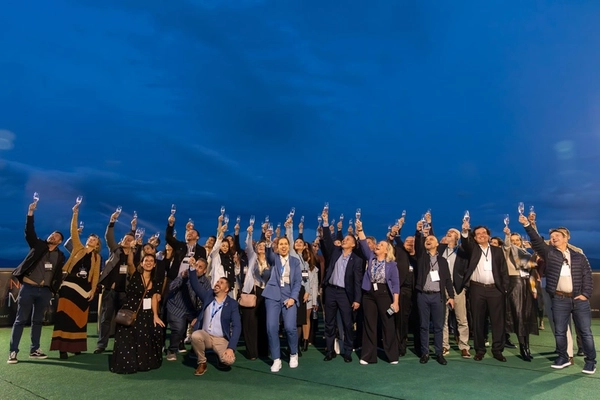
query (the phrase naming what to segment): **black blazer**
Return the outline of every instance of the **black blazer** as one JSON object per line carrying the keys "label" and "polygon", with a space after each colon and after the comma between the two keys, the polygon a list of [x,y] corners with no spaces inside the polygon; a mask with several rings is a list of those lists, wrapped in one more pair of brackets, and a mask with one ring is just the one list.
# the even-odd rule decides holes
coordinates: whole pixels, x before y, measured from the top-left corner
{"label": "black blazer", "polygon": [[[49,252],[47,241],[37,237],[34,226],[34,216],[27,216],[25,231],[25,237],[30,249],[26,257],[16,269],[12,273],[21,283],[24,276],[28,276],[45,254]],[[57,248],[53,250],[58,252],[57,264],[53,268],[53,276],[49,286],[52,292],[56,293],[60,286],[62,279],[62,269],[65,262],[65,257],[63,252]]]}
{"label": "black blazer", "polygon": [[[179,270],[179,266],[187,254],[187,243],[184,241],[179,241],[173,236],[174,230],[174,226],[167,225],[165,238],[167,242],[173,249],[173,262],[170,269],[167,272],[167,279],[173,280],[177,277]],[[200,258],[207,259],[206,249],[198,244],[197,243],[194,252],[194,257],[196,260]]]}
{"label": "black blazer", "polygon": [[[506,260],[502,248],[489,245],[492,257],[492,271],[496,288],[503,293],[507,293],[509,284],[509,278]],[[475,269],[476,269],[482,254],[482,251],[480,247],[476,242],[471,232],[469,232],[468,238],[462,237],[461,245],[469,262],[463,275],[463,287],[468,284]]]}
{"label": "black blazer", "polygon": [[[463,246],[458,246],[456,250],[456,255],[454,267],[452,274],[452,276],[455,292],[456,294],[460,294],[464,288],[464,273],[466,272],[469,262],[468,256],[462,247]],[[448,247],[448,244],[440,244],[438,247],[438,253],[443,255]]]}
{"label": "black blazer", "polygon": [[[350,303],[356,302],[361,303],[362,292],[361,287],[365,261],[353,252],[350,255],[344,277],[345,290]],[[324,248],[329,255],[329,260],[326,266],[325,277],[322,286],[325,287],[328,285],[333,273],[337,261],[341,256],[343,252],[341,246],[335,246],[330,232],[328,228],[323,228],[323,242]]]}
{"label": "black blazer", "polygon": [[[422,291],[428,275],[430,271],[430,256],[424,247],[424,243],[425,239],[421,233],[418,230],[415,234],[415,248],[417,259],[417,267],[415,273],[415,290]],[[438,251],[437,259],[440,281],[440,295],[444,303],[445,301],[447,292],[449,298],[454,299],[454,289],[447,261]]]}
{"label": "black blazer", "polygon": [[416,263],[411,263],[411,256],[405,248],[402,240],[400,236],[397,236],[395,239],[395,244],[391,242],[389,243],[394,247],[396,262],[398,269],[399,275],[399,279],[402,287],[409,287],[414,290],[415,283],[415,279],[409,280],[408,278],[411,272],[414,274],[416,272],[410,270],[411,265],[416,266]]}

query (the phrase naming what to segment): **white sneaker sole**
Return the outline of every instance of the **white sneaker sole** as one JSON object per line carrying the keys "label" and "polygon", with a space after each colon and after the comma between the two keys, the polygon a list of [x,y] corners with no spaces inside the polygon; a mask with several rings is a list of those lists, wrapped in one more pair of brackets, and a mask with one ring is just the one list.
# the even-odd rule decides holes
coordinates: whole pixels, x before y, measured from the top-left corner
{"label": "white sneaker sole", "polygon": [[582,373],[590,375],[594,374],[596,372],[596,368],[595,367],[592,371],[582,370]]}
{"label": "white sneaker sole", "polygon": [[571,364],[569,361],[568,363],[560,365],[551,365],[551,368],[558,369],[563,369],[572,365]]}

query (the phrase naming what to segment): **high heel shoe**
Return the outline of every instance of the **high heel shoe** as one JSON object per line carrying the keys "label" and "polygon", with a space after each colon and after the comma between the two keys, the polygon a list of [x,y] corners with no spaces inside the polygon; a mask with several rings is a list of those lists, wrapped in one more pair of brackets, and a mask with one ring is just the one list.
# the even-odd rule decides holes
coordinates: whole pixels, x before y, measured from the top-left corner
{"label": "high heel shoe", "polygon": [[303,340],[302,349],[302,351],[306,352],[308,349],[308,340],[304,339],[306,340]]}
{"label": "high heel shoe", "polygon": [[527,349],[525,344],[521,343],[519,345],[520,350],[520,354],[523,360],[529,362],[531,362],[531,359],[527,353]]}

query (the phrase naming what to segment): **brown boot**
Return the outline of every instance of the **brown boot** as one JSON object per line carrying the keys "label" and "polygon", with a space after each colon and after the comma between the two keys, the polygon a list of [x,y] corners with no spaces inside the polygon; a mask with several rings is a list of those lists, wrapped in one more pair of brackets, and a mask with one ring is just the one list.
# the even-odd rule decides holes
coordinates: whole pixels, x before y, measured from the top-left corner
{"label": "brown boot", "polygon": [[207,364],[205,361],[204,363],[200,363],[196,369],[194,375],[199,376],[203,375],[206,371],[207,369]]}

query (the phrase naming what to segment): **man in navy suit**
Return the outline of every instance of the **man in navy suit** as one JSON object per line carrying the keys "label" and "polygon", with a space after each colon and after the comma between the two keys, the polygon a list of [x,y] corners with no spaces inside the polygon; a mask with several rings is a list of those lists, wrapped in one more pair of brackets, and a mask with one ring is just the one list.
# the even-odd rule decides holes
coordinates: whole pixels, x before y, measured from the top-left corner
{"label": "man in navy suit", "polygon": [[353,346],[352,311],[356,311],[360,307],[361,299],[361,286],[363,275],[364,260],[352,252],[357,243],[353,235],[347,235],[342,241],[341,246],[335,246],[328,225],[328,213],[325,209],[322,214],[323,220],[323,243],[329,256],[329,263],[326,267],[325,276],[323,283],[324,291],[324,300],[326,348],[327,352],[324,361],[329,361],[336,357],[334,349],[336,314],[340,312],[344,329],[344,351],[343,358],[345,362],[352,362],[351,354]]}
{"label": "man in navy suit", "polygon": [[213,290],[208,290],[199,283],[197,275],[196,263],[206,264],[206,260],[202,259],[197,261],[192,257],[190,263],[189,281],[195,293],[202,301],[203,305],[194,324],[194,331],[191,338],[193,348],[198,358],[198,366],[194,374],[198,376],[205,374],[207,367],[207,360],[205,354],[206,349],[212,348],[219,357],[219,361],[227,366],[233,365],[235,358],[235,351],[241,332],[241,318],[237,302],[228,295],[230,288],[228,280],[224,277],[220,278],[215,284]]}

